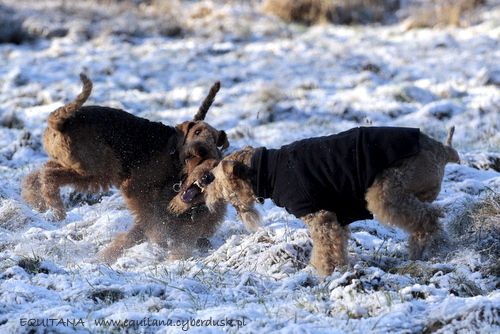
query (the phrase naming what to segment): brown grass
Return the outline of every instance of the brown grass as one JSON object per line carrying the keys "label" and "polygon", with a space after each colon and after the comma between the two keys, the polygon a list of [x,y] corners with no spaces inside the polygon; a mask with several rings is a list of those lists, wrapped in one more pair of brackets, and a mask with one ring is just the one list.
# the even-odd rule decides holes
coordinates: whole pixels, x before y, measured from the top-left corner
{"label": "brown grass", "polygon": [[[399,1],[393,0],[264,0],[262,7],[263,12],[275,15],[286,21],[302,23],[309,25],[326,23],[349,24],[363,24],[384,21],[399,9]],[[422,27],[433,27],[441,25],[464,26],[470,25],[475,9],[486,2],[485,0],[409,0],[407,10],[408,14],[404,24],[407,29]]]}
{"label": "brown grass", "polygon": [[442,268],[434,267],[426,262],[416,261],[410,261],[409,263],[393,268],[389,269],[388,272],[392,274],[401,275],[408,275],[414,279],[418,280],[419,283],[424,284],[429,284],[431,278],[439,271],[443,270]]}
{"label": "brown grass", "polygon": [[466,27],[470,25],[473,19],[474,10],[479,6],[484,4],[486,0],[429,0],[427,1],[419,1],[417,5],[410,6],[410,15],[403,23],[406,29],[407,29],[442,26],[453,26]]}
{"label": "brown grass", "polygon": [[491,191],[479,201],[473,204],[464,205],[464,208],[460,214],[448,224],[448,230],[461,240],[461,244],[469,245],[485,255],[496,258],[500,257],[500,193]]}
{"label": "brown grass", "polygon": [[398,8],[398,1],[390,0],[265,0],[261,8],[264,12],[276,15],[286,21],[304,23],[309,25],[325,23],[354,24],[361,24],[379,21],[383,20],[385,12],[391,12]]}
{"label": "brown grass", "polygon": [[20,44],[24,41],[29,40],[31,36],[29,34],[23,27],[22,24],[23,21],[19,18],[15,10],[10,7],[0,4],[0,43],[9,43]]}

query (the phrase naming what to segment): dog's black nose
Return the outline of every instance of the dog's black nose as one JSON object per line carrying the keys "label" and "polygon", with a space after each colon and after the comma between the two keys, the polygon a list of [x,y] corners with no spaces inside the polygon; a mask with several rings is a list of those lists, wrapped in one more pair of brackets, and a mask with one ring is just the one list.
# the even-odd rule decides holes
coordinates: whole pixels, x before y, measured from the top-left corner
{"label": "dog's black nose", "polygon": [[206,147],[202,146],[199,146],[197,149],[197,155],[200,157],[204,158],[208,155],[209,151]]}

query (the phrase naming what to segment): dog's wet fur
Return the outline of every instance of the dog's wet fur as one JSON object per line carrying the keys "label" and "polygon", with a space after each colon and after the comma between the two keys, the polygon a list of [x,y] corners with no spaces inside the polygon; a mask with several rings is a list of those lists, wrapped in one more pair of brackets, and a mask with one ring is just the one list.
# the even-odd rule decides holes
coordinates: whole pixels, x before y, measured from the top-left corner
{"label": "dog's wet fur", "polygon": [[119,188],[128,207],[134,216],[134,223],[128,232],[119,234],[110,246],[100,254],[100,259],[112,264],[125,250],[138,243],[149,240],[169,249],[171,259],[189,256],[198,239],[210,237],[225,214],[225,206],[219,206],[210,212],[202,202],[191,210],[180,215],[170,213],[167,209],[170,202],[177,194],[175,187],[180,181],[183,174],[188,174],[200,163],[207,159],[222,159],[221,151],[229,146],[225,132],[217,130],[203,120],[220,86],[219,81],[215,84],[192,121],[187,121],[174,127],[135,116],[122,110],[100,106],[83,106],[92,92],[92,81],[84,74],[80,74],[84,88],[75,100],[57,109],[49,115],[47,128],[43,136],[44,148],[50,159],[40,168],[27,175],[22,184],[22,198],[41,212],[51,209],[55,220],[65,220],[66,209],[60,194],[60,187],[69,185],[79,192],[96,192],[106,191],[113,186]]}

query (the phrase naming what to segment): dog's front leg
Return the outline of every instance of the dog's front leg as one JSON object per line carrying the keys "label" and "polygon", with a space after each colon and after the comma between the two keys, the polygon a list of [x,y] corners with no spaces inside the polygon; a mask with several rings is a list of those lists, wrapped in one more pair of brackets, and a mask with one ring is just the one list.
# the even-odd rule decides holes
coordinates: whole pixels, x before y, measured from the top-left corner
{"label": "dog's front leg", "polygon": [[112,264],[122,255],[124,251],[140,243],[145,241],[144,231],[140,225],[135,221],[131,229],[126,232],[118,234],[115,238],[112,244],[107,248],[98,256],[99,260],[100,260],[108,264]]}
{"label": "dog's front leg", "polygon": [[338,223],[336,213],[323,210],[319,211],[300,218],[308,225],[313,242],[313,249],[310,264],[317,269],[317,274],[323,276],[330,275],[336,267],[345,265],[347,262],[347,246],[350,234],[350,230],[348,226],[342,226]]}

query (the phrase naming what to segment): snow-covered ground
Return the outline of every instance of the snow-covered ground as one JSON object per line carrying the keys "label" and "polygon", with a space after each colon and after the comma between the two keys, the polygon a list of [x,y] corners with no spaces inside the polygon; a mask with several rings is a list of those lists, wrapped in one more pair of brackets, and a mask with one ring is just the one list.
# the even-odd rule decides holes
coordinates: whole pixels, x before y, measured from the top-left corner
{"label": "snow-covered ground", "polygon": [[[116,234],[127,230],[133,221],[117,189],[100,197],[77,197],[68,189],[63,190],[68,206],[68,218],[60,223],[52,221],[51,213],[37,213],[19,198],[21,179],[47,159],[40,142],[48,114],[80,92],[79,72],[85,71],[95,83],[89,103],[124,109],[139,116],[174,125],[191,118],[214,80],[223,84],[206,120],[229,134],[230,152],[246,145],[276,147],[304,138],[334,133],[362,125],[418,127],[438,140],[444,140],[448,127],[455,125],[454,147],[461,153],[462,164],[448,164],[442,191],[437,201],[448,213],[443,223],[454,227],[472,204],[500,190],[500,8],[494,0],[480,16],[480,22],[467,28],[403,29],[402,25],[378,26],[303,26],[286,24],[243,2],[182,2],[177,15],[160,20],[152,14],[139,21],[130,13],[113,5],[96,8],[96,1],[79,7],[70,2],[50,1],[41,2],[7,0],[2,2],[25,17],[25,26],[49,38],[19,45],[0,43],[0,307],[0,333],[175,333],[179,332],[230,333],[500,333],[500,284],[497,258],[485,251],[500,239],[483,240],[484,250],[457,235],[457,248],[445,258],[427,262],[408,262],[405,233],[372,220],[354,222],[349,250],[352,264],[321,280],[307,264],[312,246],[306,225],[268,201],[260,207],[266,227],[253,234],[246,233],[232,208],[212,240],[214,250],[183,261],[167,262],[156,244],[144,243],[131,249],[111,267],[95,262],[96,254],[107,246]],[[168,25],[178,19],[183,31],[178,35]]]}

